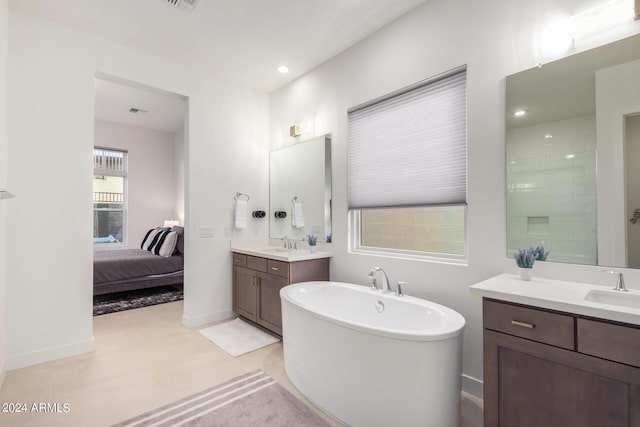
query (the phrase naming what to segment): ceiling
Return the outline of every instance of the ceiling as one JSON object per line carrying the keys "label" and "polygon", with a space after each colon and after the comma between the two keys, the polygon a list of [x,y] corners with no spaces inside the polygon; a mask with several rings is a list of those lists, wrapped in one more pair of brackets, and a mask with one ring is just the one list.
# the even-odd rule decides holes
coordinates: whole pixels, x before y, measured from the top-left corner
{"label": "ceiling", "polygon": [[[186,101],[177,95],[163,93],[130,86],[96,78],[94,81],[95,85],[95,118],[101,120],[172,133],[183,128],[186,110]],[[129,112],[131,108],[140,109],[138,113]]]}
{"label": "ceiling", "polygon": [[[421,0],[220,0],[201,0],[193,12],[188,13],[169,5],[165,0],[10,0],[11,9],[38,16],[75,29],[109,39],[121,44],[235,81],[248,87],[268,92],[274,91],[334,56],[425,1]],[[283,63],[289,67],[291,73],[284,75],[275,70]]]}

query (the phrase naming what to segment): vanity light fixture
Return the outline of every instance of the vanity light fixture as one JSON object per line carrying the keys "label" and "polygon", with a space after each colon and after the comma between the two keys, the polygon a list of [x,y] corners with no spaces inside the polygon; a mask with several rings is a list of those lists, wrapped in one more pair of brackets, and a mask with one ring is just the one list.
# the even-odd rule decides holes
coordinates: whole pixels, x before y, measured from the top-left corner
{"label": "vanity light fixture", "polygon": [[519,110],[514,113],[514,116],[519,117],[524,116],[526,113],[527,112],[523,110]]}
{"label": "vanity light fixture", "polygon": [[612,0],[605,3],[572,16],[571,19],[573,38],[577,39],[615,27],[628,21],[631,22],[635,18],[637,19],[638,8],[637,3],[634,10],[634,0]]}
{"label": "vanity light fixture", "polygon": [[289,133],[290,137],[296,137],[302,134],[302,125],[291,125],[289,129]]}
{"label": "vanity light fixture", "polygon": [[284,65],[280,65],[277,69],[279,73],[283,74],[287,74],[289,72],[289,68],[288,67]]}

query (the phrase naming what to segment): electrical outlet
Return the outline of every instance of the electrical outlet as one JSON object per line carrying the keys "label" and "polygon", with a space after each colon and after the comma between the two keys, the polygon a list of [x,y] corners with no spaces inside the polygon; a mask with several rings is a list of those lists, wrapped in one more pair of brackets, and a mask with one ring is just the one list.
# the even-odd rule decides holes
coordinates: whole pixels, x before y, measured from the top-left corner
{"label": "electrical outlet", "polygon": [[214,237],[213,227],[209,226],[200,226],[200,232],[199,234],[200,238],[209,238]]}

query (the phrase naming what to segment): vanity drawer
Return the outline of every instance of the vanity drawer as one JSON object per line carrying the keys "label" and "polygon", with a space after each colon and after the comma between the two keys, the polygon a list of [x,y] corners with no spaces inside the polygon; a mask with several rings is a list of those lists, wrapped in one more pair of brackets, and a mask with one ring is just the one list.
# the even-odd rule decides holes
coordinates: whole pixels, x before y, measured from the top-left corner
{"label": "vanity drawer", "polygon": [[242,254],[234,253],[232,253],[233,261],[233,265],[237,266],[246,267],[247,263],[247,256]]}
{"label": "vanity drawer", "polygon": [[269,259],[267,263],[267,272],[271,274],[277,275],[283,277],[289,277],[289,263]]}
{"label": "vanity drawer", "polygon": [[257,257],[251,256],[247,256],[247,268],[248,268],[259,271],[266,272],[267,270],[267,260],[264,258]]}
{"label": "vanity drawer", "polygon": [[579,318],[577,319],[577,343],[578,351],[582,353],[630,365],[640,367],[640,329],[621,325]]}
{"label": "vanity drawer", "polygon": [[483,315],[485,328],[512,335],[563,348],[574,351],[574,317],[511,304],[493,301],[485,298],[483,302]]}

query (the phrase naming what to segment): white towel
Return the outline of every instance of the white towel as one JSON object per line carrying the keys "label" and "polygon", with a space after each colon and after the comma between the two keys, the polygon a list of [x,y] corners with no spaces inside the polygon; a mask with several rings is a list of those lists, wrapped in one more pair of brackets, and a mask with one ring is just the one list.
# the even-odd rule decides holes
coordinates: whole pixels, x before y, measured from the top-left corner
{"label": "white towel", "polygon": [[238,229],[242,229],[246,228],[247,224],[247,215],[248,211],[247,206],[247,201],[241,200],[237,200],[235,210],[235,227]]}
{"label": "white towel", "polygon": [[304,228],[305,223],[304,222],[304,218],[303,207],[302,202],[293,202],[292,217],[292,224],[294,228]]}

